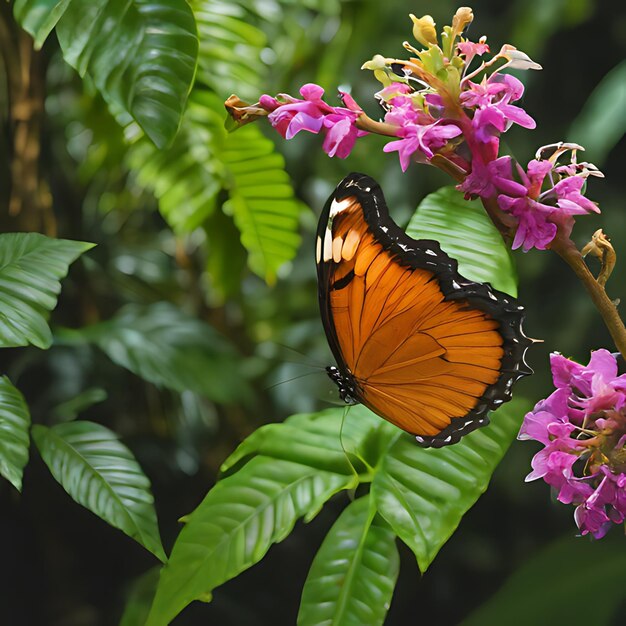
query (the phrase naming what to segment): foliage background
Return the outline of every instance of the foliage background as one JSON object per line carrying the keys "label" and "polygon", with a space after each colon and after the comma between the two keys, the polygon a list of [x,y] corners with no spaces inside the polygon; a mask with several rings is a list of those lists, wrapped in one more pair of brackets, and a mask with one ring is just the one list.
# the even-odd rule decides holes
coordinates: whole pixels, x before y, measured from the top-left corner
{"label": "foliage background", "polygon": [[[331,362],[317,311],[313,248],[316,214],[335,184],[351,170],[368,172],[380,181],[396,221],[405,224],[421,197],[448,182],[436,170],[414,166],[403,176],[394,155],[383,155],[381,138],[363,139],[347,161],[326,158],[316,137],[307,135],[279,145],[297,194],[306,204],[299,217],[303,242],[294,261],[282,269],[271,287],[245,268],[245,259],[232,218],[218,211],[207,217],[206,229],[175,237],[161,214],[173,222],[162,201],[159,215],[153,189],[174,187],[176,169],[158,170],[145,144],[126,149],[123,132],[97,95],[63,63],[53,36],[32,66],[35,97],[43,105],[41,157],[32,175],[45,199],[37,202],[42,211],[9,215],[11,148],[6,133],[2,137],[1,230],[57,230],[59,236],[98,243],[98,247],[72,268],[53,318],[55,344],[47,354],[33,348],[3,350],[4,369],[25,395],[36,423],[50,424],[68,419],[77,408],[62,403],[86,391],[83,418],[103,424],[120,434],[151,479],[166,550],[178,532],[177,518],[193,509],[215,479],[218,466],[239,441],[262,424],[281,420],[294,412],[320,409],[337,397],[325,375],[311,366]],[[624,120],[608,114],[610,107],[624,100],[624,80],[592,110],[591,93],[626,56],[626,10],[615,3],[586,0],[516,0],[509,3],[475,0],[472,35],[488,34],[493,49],[508,41],[544,65],[544,71],[527,76],[524,107],[539,122],[537,131],[512,130],[505,138],[520,161],[531,159],[537,146],[566,138],[596,146],[586,156],[606,173],[606,181],[592,183],[591,197],[601,202],[602,216],[579,220],[574,236],[580,245],[601,225],[611,237],[619,255],[626,244]],[[2,624],[117,625],[134,580],[156,564],[153,558],[133,542],[70,500],[33,452],[20,497],[6,482],[0,483],[0,534],[5,562],[0,574],[0,607]],[[223,99],[233,91],[254,99],[256,80],[265,93],[294,92],[304,82],[319,82],[331,95],[338,85],[350,85],[357,100],[375,117],[373,78],[358,67],[375,53],[402,54],[401,42],[410,35],[409,13],[431,13],[439,25],[446,23],[458,5],[447,0],[417,4],[312,0],[305,3],[245,2],[229,5],[267,36],[267,44],[233,46],[229,65],[208,49],[197,79]],[[401,574],[387,622],[392,626],[431,619],[455,625],[484,603],[519,566],[563,534],[574,535],[570,509],[553,505],[543,484],[523,484],[534,446],[515,442],[494,476],[490,488],[471,511],[423,578],[410,552],[401,546]],[[225,337],[201,393],[161,389],[111,362],[94,344],[68,330],[109,319],[122,305],[146,306],[164,300],[209,323]],[[192,604],[174,624],[263,625],[294,624],[304,579],[321,540],[348,500],[340,494],[309,525],[298,524],[294,533],[271,551],[262,562],[217,590],[210,605]],[[528,308],[527,332],[546,341],[530,354],[537,375],[519,384],[518,393],[534,401],[550,391],[547,354],[555,349],[584,361],[590,348],[612,345],[598,317],[576,282],[556,256],[535,251],[517,255],[521,299]],[[214,1],[193,3],[197,15],[206,13],[206,43],[217,28],[211,16],[228,5]],[[624,298],[625,267],[620,262],[608,286],[612,296]],[[217,123],[202,99],[195,110],[201,126]],[[212,184],[210,168],[189,195],[198,200]],[[189,140],[196,151],[206,138],[201,134]],[[158,334],[140,348],[158,347]],[[277,386],[272,385],[305,373],[311,374]],[[2,8],[4,23],[10,23],[9,10]],[[241,33],[252,42],[256,31]]]}

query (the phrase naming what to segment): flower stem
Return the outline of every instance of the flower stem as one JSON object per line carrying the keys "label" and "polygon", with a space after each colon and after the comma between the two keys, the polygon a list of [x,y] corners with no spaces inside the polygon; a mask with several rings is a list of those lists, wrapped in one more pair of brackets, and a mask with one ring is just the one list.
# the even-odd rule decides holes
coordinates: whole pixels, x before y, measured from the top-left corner
{"label": "flower stem", "polygon": [[514,235],[517,224],[515,219],[513,216],[503,212],[499,207],[495,196],[488,198],[481,198],[482,202],[485,209],[490,218],[500,233],[505,242],[510,245],[510,241]]}
{"label": "flower stem", "polygon": [[[600,314],[617,348],[626,360],[626,329],[614,303],[608,296],[603,285],[599,283],[588,268],[581,253],[569,237],[565,236],[560,230],[550,245],[550,249],[557,253],[570,267],[583,284]],[[489,216],[506,241],[515,231],[514,218],[500,210],[495,197],[483,199],[483,204]]]}
{"label": "flower stem", "polygon": [[398,126],[388,123],[375,121],[366,114],[362,112],[356,120],[356,125],[358,129],[372,133],[377,134],[394,137],[397,137]]}
{"label": "flower stem", "polygon": [[607,295],[604,287],[599,284],[586,265],[581,253],[570,239],[558,233],[550,246],[571,268],[586,288],[594,304],[600,313],[608,330],[617,348],[626,360],[626,328],[618,313],[616,306]]}

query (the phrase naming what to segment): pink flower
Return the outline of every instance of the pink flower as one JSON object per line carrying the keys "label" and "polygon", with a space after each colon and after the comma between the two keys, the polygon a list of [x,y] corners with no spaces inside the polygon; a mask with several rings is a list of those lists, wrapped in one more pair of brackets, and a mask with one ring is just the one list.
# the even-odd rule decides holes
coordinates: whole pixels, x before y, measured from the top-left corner
{"label": "pink flower", "polygon": [[590,212],[600,213],[598,206],[580,193],[585,182],[585,178],[574,175],[559,181],[553,188],[550,195],[557,198],[556,204],[565,211],[571,214],[584,214]]}
{"label": "pink flower", "polygon": [[403,95],[395,95],[388,103],[391,107],[385,116],[385,122],[399,127],[397,134],[401,139],[387,143],[383,149],[386,152],[398,151],[402,170],[406,171],[413,155],[418,151],[429,160],[434,156],[434,151],[445,146],[449,139],[459,136],[462,132],[460,128],[454,124],[442,119],[435,120],[432,116],[417,108],[410,97]]}
{"label": "pink flower", "polygon": [[388,103],[391,107],[385,115],[385,122],[394,125],[401,127],[420,124],[425,124],[432,123],[433,119],[422,111],[415,108],[410,97],[402,95],[396,95],[390,99]]}
{"label": "pink flower", "polygon": [[581,504],[575,509],[574,516],[577,525],[581,531],[582,535],[590,534],[596,539],[600,539],[605,536],[611,526],[611,522],[606,514],[604,510],[595,508],[585,504]]}
{"label": "pink flower", "polygon": [[497,81],[491,80],[492,76],[489,80],[485,77],[480,83],[475,83],[471,81],[466,81],[467,89],[460,94],[460,101],[463,106],[469,109],[474,108],[485,108],[491,106],[496,96],[501,96],[506,90],[506,85],[501,81]]}
{"label": "pink flower", "polygon": [[424,125],[412,124],[407,125],[399,130],[398,134],[402,139],[388,143],[383,148],[384,152],[398,151],[402,171],[407,171],[412,155],[418,151],[429,159],[433,157],[434,151],[444,146],[448,140],[461,134],[461,130],[453,124],[441,124],[439,119],[433,123]]}
{"label": "pink flower", "polygon": [[[500,133],[505,131],[514,123],[529,129],[537,127],[535,121],[522,108],[509,104],[522,96],[524,91],[523,84],[513,76],[506,74],[494,74],[488,79],[483,79],[480,85],[467,80],[468,89],[460,94],[460,100],[464,107],[470,109],[476,109],[473,119],[473,125],[478,135],[491,136],[496,132]],[[484,128],[489,125],[493,128]]]}
{"label": "pink flower", "polygon": [[322,127],[324,115],[334,112],[332,108],[321,100],[325,90],[315,84],[306,84],[299,90],[304,100],[298,100],[286,94],[279,94],[279,100],[263,94],[259,100],[259,104],[270,112],[268,118],[273,127],[286,139],[291,139],[302,130],[314,133],[318,133]]}
{"label": "pink flower", "polygon": [[596,205],[581,194],[580,190],[585,181],[581,175],[575,175],[561,180],[543,192],[541,190],[548,173],[552,177],[555,165],[549,160],[534,160],[529,163],[526,172],[518,166],[517,171],[521,179],[521,185],[511,186],[505,190],[497,197],[498,204],[502,210],[515,216],[518,220],[518,228],[512,245],[513,249],[522,247],[525,252],[534,247],[542,250],[547,248],[557,234],[557,226],[561,226],[564,234],[569,237],[574,223],[574,216],[599,211]]}
{"label": "pink flower", "polygon": [[346,158],[350,153],[357,138],[367,133],[356,129],[356,120],[362,111],[350,95],[342,92],[342,99],[348,108],[330,106],[322,100],[325,91],[319,86],[314,84],[306,84],[300,89],[301,101],[287,94],[279,94],[278,99],[267,95],[260,96],[259,105],[269,112],[268,118],[273,127],[286,139],[291,139],[302,130],[317,134],[321,132],[326,134],[322,148],[332,157]]}
{"label": "pink flower", "polygon": [[466,58],[465,59],[466,64],[468,67],[475,56],[481,56],[490,51],[489,46],[482,39],[480,42],[476,43],[469,41],[464,41],[457,44],[457,51]]}
{"label": "pink flower", "polygon": [[[504,132],[514,123],[527,128],[535,128],[535,121],[522,109],[509,103],[519,99],[523,94],[523,85],[519,80],[510,75],[496,73],[478,83],[467,80],[461,83],[464,88],[459,97],[462,106],[470,112],[472,128],[475,140],[487,147],[481,151],[484,162],[495,159],[499,149],[499,137]],[[474,160],[481,158],[481,154],[474,154]]]}
{"label": "pink flower", "polygon": [[510,156],[505,156],[494,160],[485,165],[479,158],[472,161],[472,171],[458,187],[465,195],[466,199],[477,196],[486,198],[494,196],[499,192],[507,195],[520,196],[526,194],[526,187],[513,179],[512,166],[513,162]]}
{"label": "pink flower", "polygon": [[334,113],[326,116],[323,121],[324,127],[328,129],[323,144],[324,151],[331,157],[336,156],[340,158],[345,158],[349,155],[353,148],[357,138],[368,133],[358,130],[354,123],[354,119],[344,115]]}
{"label": "pink flower", "polygon": [[533,411],[527,414],[518,435],[518,439],[523,440],[534,439],[546,445],[554,438],[554,425],[566,425],[571,426],[567,420],[567,404],[569,393],[569,389],[558,389],[546,399],[538,402]]}
{"label": "pink flower", "polygon": [[604,349],[594,351],[587,366],[576,363],[558,354],[551,355],[551,365],[556,391],[547,399],[539,402],[525,417],[518,439],[537,439],[544,447],[534,457],[531,464],[533,469],[526,480],[542,479],[558,492],[557,499],[562,503],[575,505],[575,520],[583,535],[590,534],[598,539],[605,535],[613,523],[622,523],[626,518],[626,473],[623,459],[626,452],[626,374],[619,375],[616,357]]}
{"label": "pink flower", "polygon": [[522,247],[525,253],[534,247],[545,251],[556,235],[558,226],[547,219],[550,210],[529,198],[510,198],[501,194],[498,198],[498,204],[503,211],[510,213],[518,219],[518,226],[511,249]]}

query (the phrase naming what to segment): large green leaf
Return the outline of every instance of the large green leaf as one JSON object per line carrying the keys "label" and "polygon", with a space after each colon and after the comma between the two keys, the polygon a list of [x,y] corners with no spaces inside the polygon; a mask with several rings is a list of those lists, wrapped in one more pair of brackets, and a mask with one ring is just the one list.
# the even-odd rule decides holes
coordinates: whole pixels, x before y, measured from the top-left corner
{"label": "large green leaf", "polygon": [[238,472],[218,482],[195,511],[186,518],[186,523],[175,544],[168,564],[163,569],[147,626],[159,626],[167,624],[186,606],[195,599],[210,599],[212,590],[251,566],[263,557],[272,544],[282,541],[291,531],[297,519],[304,517],[306,521],[312,519],[326,500],[336,492],[354,485],[354,479],[345,475],[338,475],[297,463],[258,456],[247,463]]}
{"label": "large green leaf", "polygon": [[389,449],[372,484],[372,494],[378,510],[397,534],[414,552],[422,573],[428,568],[439,550],[453,533],[464,515],[486,489],[493,472],[519,430],[521,421],[527,407],[523,401],[513,401],[492,415],[492,424],[467,435],[458,444],[438,449],[419,448],[411,436],[402,434]]}
{"label": "large green leaf", "polygon": [[588,158],[599,164],[605,161],[607,155],[614,146],[619,142],[626,132],[626,61],[622,61],[608,73],[590,95],[582,111],[573,124],[568,136],[570,141],[583,145],[588,152]]}
{"label": "large green leaf", "polygon": [[12,347],[32,344],[40,348],[48,348],[52,340],[51,333],[46,321],[49,313],[56,305],[61,286],[59,281],[67,275],[69,265],[82,253],[91,248],[94,244],[58,239],[54,239],[35,233],[0,233],[0,347]]}
{"label": "large green leaf", "polygon": [[[612,535],[598,541],[591,541],[585,538],[569,536],[553,543],[526,562],[511,576],[490,600],[462,622],[462,626],[483,626],[499,624],[510,626],[551,626],[558,624],[605,626],[616,626],[624,622],[624,577],[626,570],[623,530],[616,528]],[[596,571],[602,597],[593,596],[592,600],[576,597],[581,584],[592,571]]]}
{"label": "large green leaf", "polygon": [[23,470],[28,460],[30,438],[29,434],[30,418],[28,407],[21,393],[12,384],[6,376],[1,376],[0,381],[0,474],[14,485],[16,489],[21,490]]}
{"label": "large green leaf", "polygon": [[128,305],[118,312],[111,320],[75,331],[65,331],[65,339],[84,340],[96,343],[113,361],[152,383],[179,391],[192,390],[218,402],[232,402],[238,399],[246,399],[250,388],[239,372],[239,360],[232,345],[211,326],[185,313],[169,303],[162,302],[151,305]]}
{"label": "large green leaf", "polygon": [[296,462],[340,474],[352,474],[357,470],[361,481],[371,480],[370,470],[377,464],[386,445],[399,431],[363,406],[357,405],[349,409],[333,408],[316,413],[292,415],[283,423],[266,425],[258,429],[243,441],[222,465],[221,472],[228,474],[255,455]]}
{"label": "large green leaf", "polygon": [[37,46],[41,46],[54,27],[65,59],[82,75],[89,75],[115,114],[123,121],[131,117],[138,123],[157,146],[162,147],[169,143],[177,131],[194,75],[198,48],[198,42],[193,14],[186,0],[15,0],[14,15],[24,28],[33,35]]}
{"label": "large green leaf", "polygon": [[298,618],[298,626],[375,626],[382,625],[389,608],[399,569],[399,557],[395,543],[395,534],[373,508],[368,495],[354,501],[345,509],[328,533],[314,560],[305,583]]}
{"label": "large green leaf", "polygon": [[33,437],[43,459],[55,478],[74,500],[137,541],[161,560],[166,558],[161,543],[149,481],[130,451],[117,438],[116,434],[105,427],[95,423],[84,421],[76,421],[57,425],[50,428],[40,425],[32,426]]}
{"label": "large green leaf", "polygon": [[490,282],[494,288],[514,296],[517,294],[517,280],[512,258],[497,229],[493,224],[479,201],[465,201],[461,193],[453,187],[444,187],[429,195],[420,203],[407,228],[407,233],[417,239],[433,239],[439,242],[443,250],[459,262],[459,272],[467,278],[479,282]]}

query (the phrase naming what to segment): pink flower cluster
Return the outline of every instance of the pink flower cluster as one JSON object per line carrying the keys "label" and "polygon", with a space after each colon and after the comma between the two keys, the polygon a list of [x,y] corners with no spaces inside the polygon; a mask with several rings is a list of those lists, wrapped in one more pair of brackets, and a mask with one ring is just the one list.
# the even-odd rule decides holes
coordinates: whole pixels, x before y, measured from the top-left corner
{"label": "pink flower cluster", "polygon": [[[460,187],[468,195],[477,195],[483,197],[497,196],[498,205],[504,212],[512,214],[518,221],[518,226],[512,246],[513,250],[521,246],[525,252],[534,247],[541,250],[545,250],[557,234],[557,227],[561,225],[564,235],[569,236],[573,228],[575,216],[599,211],[597,205],[585,197],[581,192],[589,172],[572,167],[557,165],[550,160],[531,160],[526,171],[510,157],[506,156],[493,160],[478,170],[471,173]],[[514,179],[514,169],[518,179]]]}
{"label": "pink flower cluster", "polygon": [[[513,46],[506,44],[490,60],[482,59],[489,50],[485,36],[475,43],[462,36],[473,19],[471,8],[461,7],[439,38],[431,16],[411,17],[414,24],[413,35],[423,48],[419,49],[405,41],[404,46],[411,54],[409,59],[394,59],[376,55],[361,67],[371,70],[384,87],[375,95],[384,112],[384,121],[370,119],[348,94],[341,94],[344,107],[334,107],[323,101],[324,90],[316,84],[305,84],[300,91],[301,99],[282,93],[275,98],[264,94],[256,105],[247,105],[236,98],[229,104],[229,110],[238,123],[247,123],[265,115],[284,138],[290,139],[301,131],[324,135],[323,149],[331,156],[347,158],[359,137],[373,131],[392,137],[382,150],[398,153],[402,170],[406,172],[411,162],[432,162],[462,181],[458,187],[469,198],[495,199],[500,210],[516,219],[506,221],[516,228],[513,248],[546,250],[559,232],[569,237],[576,216],[598,211],[596,205],[582,195],[588,174],[601,175],[577,167],[574,156],[578,147],[559,149],[555,158],[532,160],[525,171],[509,157],[499,157],[501,135],[515,125],[532,130],[536,125],[535,120],[516,104],[524,94],[523,82],[504,71],[509,69],[536,70],[542,67]],[[569,148],[573,153],[571,166],[557,165],[558,156]]]}
{"label": "pink flower cluster", "polygon": [[355,123],[361,111],[349,94],[344,94],[344,102],[354,108],[332,107],[323,101],[324,90],[320,86],[310,83],[304,85],[300,90],[301,99],[297,99],[287,94],[279,94],[278,99],[267,95],[262,95],[259,100],[259,106],[269,112],[268,118],[273,127],[286,139],[290,139],[303,130],[317,134],[321,132],[325,134],[323,149],[330,157],[346,158],[350,153],[358,136],[368,134],[357,129]]}
{"label": "pink flower cluster", "polygon": [[535,439],[545,446],[532,459],[532,472],[526,477],[527,482],[540,478],[555,489],[559,502],[575,505],[574,519],[582,534],[590,534],[597,539],[603,537],[613,524],[623,523],[626,518],[626,374],[618,375],[618,364],[615,356],[604,349],[593,351],[588,366],[583,366],[556,353],[551,355],[551,367],[556,390],[546,399],[541,401],[526,415],[518,439]]}

